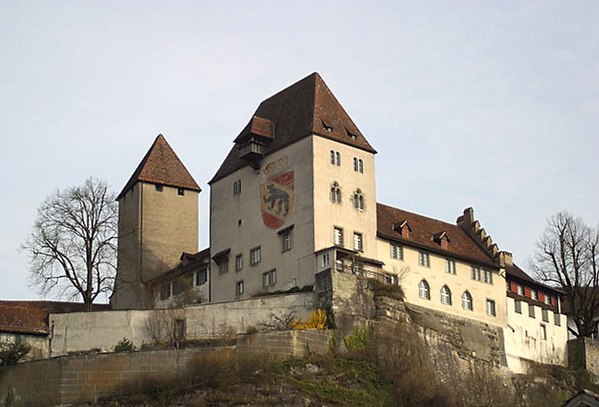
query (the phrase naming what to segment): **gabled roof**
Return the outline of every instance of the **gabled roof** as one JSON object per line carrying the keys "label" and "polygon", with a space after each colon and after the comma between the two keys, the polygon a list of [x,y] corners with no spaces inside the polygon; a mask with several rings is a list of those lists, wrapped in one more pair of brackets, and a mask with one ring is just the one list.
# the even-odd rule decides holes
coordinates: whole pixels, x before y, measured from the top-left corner
{"label": "gabled roof", "polygon": [[147,283],[151,286],[159,285],[166,281],[171,281],[191,271],[196,271],[200,267],[206,265],[210,266],[210,247],[193,254],[183,252],[180,261],[178,265],[164,273],[152,279]]}
{"label": "gabled roof", "polygon": [[[251,133],[273,140],[266,147],[265,155],[284,147],[312,134],[316,134],[372,153],[377,153],[369,143],[327,86],[319,74],[315,72],[262,102],[248,123],[235,140],[236,143],[247,138]],[[238,143],[231,150],[212,180],[210,184],[247,165],[247,162],[239,158]]]}
{"label": "gabled roof", "polygon": [[[48,314],[53,313],[75,312],[85,311],[85,305],[80,303],[53,301],[0,301],[0,332],[5,332],[25,334],[44,335],[48,334]],[[110,306],[106,304],[93,304],[93,310],[109,310]]]}
{"label": "gabled roof", "polygon": [[[477,264],[491,266],[496,268],[500,265],[487,255],[462,228],[457,225],[445,222],[382,204],[377,202],[377,236],[403,243],[464,260]],[[408,239],[393,228],[396,224],[405,221],[409,223],[411,230]],[[443,233],[451,237],[446,250],[434,241],[433,236]]]}
{"label": "gabled roof", "polygon": [[165,185],[174,187],[178,187],[200,192],[200,188],[178,157],[166,140],[162,134],[159,134],[150,148],[116,199],[118,200],[139,181]]}
{"label": "gabled roof", "polygon": [[546,290],[554,293],[563,294],[562,290],[558,288],[549,286],[537,281],[531,277],[518,266],[516,264],[512,264],[505,267],[507,276],[512,278],[518,280],[529,283],[529,286],[536,287],[540,287]]}

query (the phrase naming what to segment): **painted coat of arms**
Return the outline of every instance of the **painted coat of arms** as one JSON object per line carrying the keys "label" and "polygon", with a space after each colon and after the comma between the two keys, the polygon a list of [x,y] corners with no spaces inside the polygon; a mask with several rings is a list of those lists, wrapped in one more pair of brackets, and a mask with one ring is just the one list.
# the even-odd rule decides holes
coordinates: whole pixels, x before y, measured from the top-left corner
{"label": "painted coat of arms", "polygon": [[264,224],[269,228],[273,229],[277,229],[284,223],[285,219],[292,211],[294,190],[294,171],[290,171],[276,175],[270,178],[261,185],[260,192],[261,211]]}

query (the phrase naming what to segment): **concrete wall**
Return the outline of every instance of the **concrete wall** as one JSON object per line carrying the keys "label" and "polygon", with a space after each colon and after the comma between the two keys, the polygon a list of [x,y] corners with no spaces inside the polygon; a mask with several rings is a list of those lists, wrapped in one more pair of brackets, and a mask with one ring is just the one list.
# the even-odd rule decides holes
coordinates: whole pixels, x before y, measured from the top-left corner
{"label": "concrete wall", "polygon": [[326,354],[331,333],[320,331],[286,331],[252,335],[240,339],[237,347],[186,349],[63,357],[40,361],[24,363],[0,370],[0,400],[4,400],[10,392],[15,401],[14,406],[60,405],[89,402],[105,396],[151,390],[153,386],[164,384],[184,384],[193,381],[194,373],[203,368],[202,361],[204,357],[216,354],[225,359],[234,353],[247,354],[266,354],[270,357],[282,357],[303,356],[307,351]]}
{"label": "concrete wall", "polygon": [[[508,317],[507,326],[503,328],[508,365],[512,371],[524,374],[532,362],[562,365],[567,365],[566,343],[568,339],[566,315],[557,314],[559,325],[556,324],[554,313],[548,310],[548,321],[542,321],[542,308],[534,306],[534,318],[529,315],[529,304],[523,301],[521,303],[521,313],[515,312],[515,298],[507,297],[507,313]],[[545,338],[542,332],[543,326],[546,334]]]}
{"label": "concrete wall", "polygon": [[185,340],[203,339],[246,332],[248,326],[259,327],[261,323],[272,322],[272,314],[280,317],[293,311],[298,318],[305,319],[313,306],[313,292],[255,298],[251,299],[220,303],[201,304],[174,309],[158,310],[133,310],[51,314],[50,319],[51,334],[50,356],[58,356],[70,353],[93,350],[112,351],[117,342],[126,337],[139,348],[143,345],[153,343],[157,340],[168,342],[173,337],[175,320],[183,320],[185,325]]}
{"label": "concrete wall", "polygon": [[[224,250],[230,249],[228,256],[229,265],[227,273],[221,274],[218,265],[213,262],[211,266],[212,290],[212,301],[223,301],[238,298],[247,298],[259,292],[286,289],[313,283],[314,276],[313,233],[313,177],[311,163],[312,151],[311,138],[305,138],[264,158],[258,171],[248,166],[237,171],[211,185],[211,220],[210,247],[213,256]],[[293,171],[293,189],[289,194],[289,212],[281,224],[272,228],[267,226],[262,216],[262,188],[271,178]],[[292,225],[292,250],[282,251],[282,238],[277,232]],[[263,286],[263,273],[276,269],[277,279],[275,284],[268,287]],[[250,249],[261,247],[261,261],[254,265],[250,265]],[[240,296],[236,296],[236,284],[239,280],[244,282],[244,293]],[[235,265],[236,255],[241,255],[243,260],[243,268],[237,272]],[[241,193],[234,195],[233,183],[241,179]]]}
{"label": "concrete wall", "polygon": [[[456,274],[445,272],[445,256],[429,252],[430,260],[430,267],[419,266],[418,260],[419,250],[403,245],[404,260],[391,258],[389,241],[382,239],[378,239],[378,259],[385,263],[384,269],[387,273],[399,275],[400,284],[404,290],[406,302],[454,315],[496,325],[502,326],[506,325],[506,286],[505,277],[496,271],[492,271],[493,283],[489,284],[471,279],[471,264],[455,259]],[[419,298],[419,282],[424,279],[429,284],[431,296],[430,300]],[[445,284],[450,289],[452,296],[452,305],[441,304],[440,290]],[[462,308],[462,295],[466,290],[471,294],[473,302],[473,311]],[[491,316],[486,313],[486,299],[495,300],[496,308],[496,316]]]}

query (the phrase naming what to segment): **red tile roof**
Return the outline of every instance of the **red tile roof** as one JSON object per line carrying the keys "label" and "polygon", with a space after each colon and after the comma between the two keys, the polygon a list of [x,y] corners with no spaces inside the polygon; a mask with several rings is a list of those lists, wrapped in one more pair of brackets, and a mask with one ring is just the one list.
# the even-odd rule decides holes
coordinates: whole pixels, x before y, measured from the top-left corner
{"label": "red tile roof", "polygon": [[552,287],[537,281],[531,277],[518,266],[515,264],[506,266],[506,270],[507,276],[513,279],[520,280],[529,283],[529,287],[530,286],[534,288],[539,287],[545,290],[550,291],[554,294],[561,294],[563,293],[561,289],[554,287]]}
{"label": "red tile roof", "polygon": [[162,134],[159,134],[150,148],[120,193],[117,199],[119,199],[139,181],[183,188],[199,192],[201,189],[170,146]]}
{"label": "red tile roof", "polygon": [[[266,147],[266,155],[312,134],[316,134],[372,153],[377,153],[369,143],[327,86],[319,74],[315,72],[260,103],[258,108],[247,125],[235,140],[237,142],[246,139],[250,133],[273,139]],[[214,182],[247,165],[247,162],[239,158],[238,143],[232,149],[210,183]]]}
{"label": "red tile roof", "polygon": [[[81,303],[64,302],[54,301],[0,301],[0,332],[43,335],[48,334],[48,314],[53,313],[75,312],[85,311],[85,305]],[[93,310],[108,310],[111,306],[104,304],[95,304]]]}
{"label": "red tile roof", "polygon": [[[457,225],[448,223],[382,204],[377,203],[377,233],[380,237],[399,242],[475,263],[499,268],[499,264],[486,254],[462,228]],[[394,226],[407,221],[411,229],[408,239],[395,230]],[[439,243],[433,239],[444,231],[449,240],[447,248],[443,249]]]}

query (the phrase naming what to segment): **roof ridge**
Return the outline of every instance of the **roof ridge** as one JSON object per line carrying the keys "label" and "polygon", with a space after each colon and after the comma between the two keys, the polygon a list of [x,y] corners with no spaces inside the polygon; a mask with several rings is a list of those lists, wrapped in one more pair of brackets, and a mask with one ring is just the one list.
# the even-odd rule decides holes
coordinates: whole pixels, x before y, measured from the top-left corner
{"label": "roof ridge", "polygon": [[380,202],[376,202],[377,204],[378,205],[385,206],[389,208],[398,210],[409,213],[410,214],[429,219],[434,221],[446,224],[453,227],[459,227],[457,224],[431,217],[432,216],[425,215],[415,212],[410,211],[400,208],[386,204]]}
{"label": "roof ridge", "polygon": [[188,189],[194,191],[201,192],[200,188],[185,166],[165,138],[160,132],[150,147],[116,199],[118,200],[139,181],[143,181]]}

